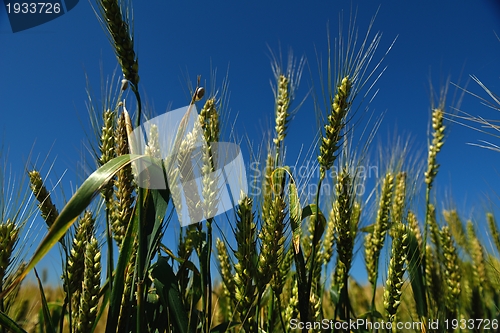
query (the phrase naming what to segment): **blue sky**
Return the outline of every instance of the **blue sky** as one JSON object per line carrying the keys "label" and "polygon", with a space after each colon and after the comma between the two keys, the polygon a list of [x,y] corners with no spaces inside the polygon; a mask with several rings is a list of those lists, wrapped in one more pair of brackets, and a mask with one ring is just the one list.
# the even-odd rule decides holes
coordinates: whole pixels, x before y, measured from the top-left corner
{"label": "blue sky", "polygon": [[[316,55],[326,60],[328,23],[331,36],[337,36],[339,15],[343,10],[346,29],[351,9],[357,12],[357,22],[360,34],[364,34],[373,15],[379,11],[372,31],[384,34],[375,58],[381,57],[397,36],[397,41],[383,63],[388,68],[375,87],[380,90],[369,108],[376,115],[386,113],[375,142],[386,146],[394,142],[395,135],[412,138],[412,149],[426,159],[427,132],[430,113],[431,85],[438,91],[448,79],[464,87],[470,75],[475,75],[494,91],[500,91],[499,41],[495,33],[500,34],[500,8],[492,1],[393,1],[278,1],[209,2],[134,1],[135,48],[139,57],[140,89],[144,100],[154,107],[155,115],[188,104],[187,79],[194,84],[197,74],[209,81],[212,67],[217,69],[219,84],[228,70],[230,98],[228,107],[235,132],[241,137],[246,134],[258,145],[264,133],[272,128],[273,112],[273,95],[269,83],[273,76],[270,64],[270,51],[279,52],[280,46],[285,59],[290,48],[297,57],[305,56],[308,60],[298,94],[299,100],[313,84],[318,85]],[[3,151],[16,173],[21,176],[27,161],[38,166],[47,158],[43,172],[57,159],[49,177],[54,183],[62,175],[67,197],[71,188],[81,183],[81,175],[77,175],[77,168],[88,143],[86,135],[92,133],[86,106],[86,74],[89,79],[94,98],[101,97],[101,76],[110,76],[116,68],[116,60],[111,47],[88,1],[82,0],[72,11],[50,22],[19,33],[11,33],[4,7],[0,7],[0,36],[2,43],[0,54],[0,132]],[[483,222],[483,205],[488,195],[497,206],[500,184],[499,153],[468,145],[482,139],[496,140],[460,125],[449,124],[445,145],[438,158],[441,166],[436,185],[441,203],[455,202],[466,218],[473,217]],[[289,163],[293,163],[302,144],[307,151],[313,142],[317,128],[312,102],[309,97],[290,125],[287,139]],[[477,98],[465,94],[460,109],[471,114],[496,119],[499,114],[482,105]],[[487,96],[475,83],[471,82],[466,87],[482,96]],[[455,89],[451,85],[448,97],[448,106],[453,106]],[[373,161],[379,166],[383,161]]]}

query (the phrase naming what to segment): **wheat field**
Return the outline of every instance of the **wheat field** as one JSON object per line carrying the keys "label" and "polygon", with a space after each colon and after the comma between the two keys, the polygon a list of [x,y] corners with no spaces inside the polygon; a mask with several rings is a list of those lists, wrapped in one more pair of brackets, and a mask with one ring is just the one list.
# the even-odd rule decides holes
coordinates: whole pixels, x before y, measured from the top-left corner
{"label": "wheat field", "polygon": [[[471,221],[462,218],[455,209],[438,211],[440,200],[435,191],[435,180],[439,173],[439,154],[445,142],[450,112],[446,101],[448,86],[443,87],[439,100],[428,108],[431,115],[428,150],[421,163],[410,163],[406,149],[394,149],[383,157],[388,162],[372,184],[362,175],[380,122],[376,121],[366,129],[368,138],[361,147],[353,144],[351,135],[364,111],[363,103],[383,71],[384,58],[374,59],[382,35],[369,30],[359,40],[352,30],[338,37],[329,52],[321,91],[311,93],[319,119],[323,120],[318,139],[310,149],[314,167],[306,177],[297,176],[298,164],[286,164],[287,132],[294,113],[299,112],[303,102],[295,98],[306,60],[290,56],[287,63],[273,62],[275,110],[273,136],[259,147],[251,147],[253,167],[250,187],[259,191],[237,193],[238,199],[226,214],[216,214],[221,197],[218,179],[212,178],[219,165],[216,144],[229,139],[220,137],[225,118],[220,114],[227,86],[222,86],[219,94],[206,92],[200,80],[190,88],[192,99],[171,143],[173,153],[168,159],[161,156],[162,128],[150,125],[143,154],[133,130],[148,120],[141,98],[139,63],[134,46],[131,10],[119,0],[97,0],[96,12],[108,36],[122,74],[103,109],[90,109],[96,134],[94,145],[97,168],[79,187],[65,205],[57,207],[46,184],[47,176],[35,168],[28,169],[29,191],[18,206],[0,217],[0,332],[350,332],[495,332],[499,331],[500,277],[500,236],[494,214],[485,211],[489,243],[479,237],[483,232]],[[42,216],[48,231],[30,258],[16,257],[26,221],[19,219],[24,208]],[[34,269],[52,248],[60,248],[62,273],[60,286],[48,286]],[[193,177],[192,151],[199,149],[200,192],[183,200],[177,184]],[[182,218],[194,222],[179,229],[174,247],[165,242],[185,205]],[[352,269],[355,255],[362,256],[368,281],[358,281]],[[151,186],[158,175],[169,180],[164,189]],[[187,119],[196,106],[200,111],[190,129]],[[22,283],[31,271],[36,273],[37,284]],[[425,201],[414,200],[417,188],[424,188]],[[481,118],[472,118],[477,123],[484,125]],[[140,178],[135,175],[146,164]],[[364,193],[372,193],[369,203]],[[241,184],[248,179],[235,179]],[[220,225],[231,226],[222,231]]]}

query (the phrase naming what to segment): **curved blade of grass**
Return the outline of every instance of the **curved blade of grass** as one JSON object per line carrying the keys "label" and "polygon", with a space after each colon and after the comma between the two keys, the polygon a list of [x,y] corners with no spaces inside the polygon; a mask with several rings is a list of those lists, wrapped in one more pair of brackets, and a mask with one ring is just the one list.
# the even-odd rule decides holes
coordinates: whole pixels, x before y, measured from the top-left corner
{"label": "curved blade of grass", "polygon": [[142,157],[139,155],[123,155],[113,159],[99,168],[86,179],[82,185],[76,192],[62,210],[46,236],[41,243],[23,272],[18,277],[11,285],[11,286],[0,294],[0,298],[2,298],[19,283],[23,280],[26,276],[36,265],[64,235],[78,217],[88,206],[92,200],[114,175],[119,170],[133,161]]}
{"label": "curved blade of grass", "polygon": [[106,326],[106,333],[116,332],[120,311],[120,307],[125,281],[125,270],[130,260],[133,250],[134,240],[137,234],[139,223],[139,218],[137,210],[134,209],[133,219],[129,224],[124,238],[123,240],[113,281],[113,286],[111,292],[109,309]]}
{"label": "curved blade of grass", "polygon": [[187,333],[188,329],[189,320],[183,305],[181,294],[180,294],[176,277],[171,266],[169,265],[166,257],[160,256],[157,261],[152,270],[152,276],[154,279],[154,284],[157,289],[162,304],[166,307],[170,309],[175,324],[176,332]]}
{"label": "curved blade of grass", "polygon": [[233,328],[239,326],[237,325],[241,325],[241,323],[235,322],[225,322],[218,325],[210,330],[211,333],[224,333],[231,330]]}
{"label": "curved blade of grass", "polygon": [[50,313],[50,309],[49,309],[45,295],[41,281],[36,270],[36,268],[34,271],[38,284],[40,291],[42,303],[42,309],[43,319],[45,323],[45,329],[47,333],[54,333],[56,332],[54,327]]}
{"label": "curved blade of grass", "polygon": [[16,333],[28,333],[23,329],[12,319],[4,313],[0,311],[0,327],[6,328],[10,330],[9,332]]}
{"label": "curved blade of grass", "polygon": [[198,269],[195,264],[191,261],[178,257],[176,257],[174,253],[167,247],[164,244],[160,243],[160,247],[169,257],[178,262],[181,266],[183,268],[186,268],[190,270],[195,274],[200,275],[200,273]]}
{"label": "curved blade of grass", "polygon": [[151,190],[149,197],[148,208],[146,212],[146,221],[150,221],[147,223],[153,224],[151,232],[147,233],[148,243],[145,271],[143,273],[145,277],[149,268],[149,264],[158,251],[159,243],[163,233],[163,224],[167,210],[170,197],[170,194],[168,190]]}
{"label": "curved blade of grass", "polygon": [[309,204],[309,205],[305,207],[302,211],[302,219],[304,219],[308,217],[316,217],[317,215],[318,221],[316,222],[316,226],[314,231],[313,240],[313,244],[317,244],[317,243],[323,234],[325,229],[326,223],[326,219],[322,212],[319,209],[316,204]]}

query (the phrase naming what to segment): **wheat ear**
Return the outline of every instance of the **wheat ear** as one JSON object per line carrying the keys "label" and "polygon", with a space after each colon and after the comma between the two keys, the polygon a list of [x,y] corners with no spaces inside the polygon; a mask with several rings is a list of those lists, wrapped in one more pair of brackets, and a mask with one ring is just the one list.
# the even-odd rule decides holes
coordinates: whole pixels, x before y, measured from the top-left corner
{"label": "wheat ear", "polygon": [[408,248],[409,244],[406,226],[402,224],[399,224],[395,226],[394,232],[395,236],[393,240],[387,280],[384,293],[384,306],[391,322],[396,322],[396,313],[401,301],[402,288],[404,282],[403,278],[406,270],[405,264],[408,254]]}
{"label": "wheat ear", "polygon": [[110,36],[110,40],[113,46],[125,79],[131,83],[136,90],[139,82],[138,67],[138,61],[134,49],[134,43],[128,21],[128,13],[124,17],[119,0],[97,0],[98,6],[101,16],[104,20],[103,24]]}
{"label": "wheat ear", "polygon": [[494,215],[490,213],[487,213],[487,216],[486,216],[488,224],[489,229],[491,234],[491,238],[492,238],[498,252],[499,251],[500,253],[500,236]]}
{"label": "wheat ear", "polygon": [[339,143],[341,136],[341,132],[345,125],[345,117],[347,114],[351,103],[350,103],[349,99],[353,82],[351,80],[349,76],[345,76],[339,83],[337,87],[337,92],[334,96],[330,114],[328,116],[328,121],[324,128],[325,132],[321,140],[320,153],[318,156],[318,161],[320,165],[320,179],[324,178],[327,170],[331,168],[336,158],[335,153],[339,148]]}
{"label": "wheat ear", "polygon": [[458,253],[453,241],[450,231],[448,226],[443,226],[440,233],[444,260],[443,264],[444,268],[443,272],[444,274],[444,284],[446,292],[446,307],[450,318],[455,318],[457,314],[457,306],[459,303],[461,288],[460,282],[461,278]]}
{"label": "wheat ear", "polygon": [[384,180],[382,184],[382,188],[377,215],[373,231],[373,233],[369,233],[365,238],[365,263],[368,274],[368,279],[372,286],[376,287],[378,272],[378,264],[380,252],[385,242],[385,236],[389,226],[389,216],[392,198],[394,184],[394,176],[389,171],[385,176]]}
{"label": "wheat ear", "polygon": [[[0,288],[2,288],[4,284],[4,280],[7,271],[12,259],[11,257],[13,253],[15,246],[17,243],[20,230],[18,226],[14,223],[9,220],[4,223],[0,223],[0,284]],[[2,302],[1,298],[0,302]]]}
{"label": "wheat ear", "polygon": [[219,262],[221,275],[223,283],[229,294],[232,299],[235,299],[235,284],[234,279],[233,266],[229,257],[225,243],[219,238],[216,241],[217,256]]}
{"label": "wheat ear", "polygon": [[39,203],[38,206],[41,212],[41,216],[45,221],[49,228],[52,226],[58,215],[58,211],[52,201],[50,195],[45,186],[39,172],[35,170],[28,172],[30,180],[31,185],[31,189],[36,198]]}
{"label": "wheat ear", "polygon": [[84,280],[85,262],[85,250],[88,243],[91,239],[93,234],[95,221],[91,212],[86,211],[83,217],[79,220],[75,235],[73,239],[72,246],[67,263],[67,268],[63,279],[65,286],[66,299],[70,302],[72,319],[75,324],[79,321],[79,316],[80,300],[82,293],[82,285]]}
{"label": "wheat ear", "polygon": [[246,315],[240,316],[245,331],[251,332],[257,330],[254,312],[255,302],[257,295],[257,286],[255,282],[258,275],[256,249],[257,234],[256,227],[254,220],[255,216],[252,210],[253,204],[253,200],[242,193],[237,212],[237,220],[235,232],[235,237],[237,245],[237,249],[234,254],[237,261],[234,266],[235,273],[234,277],[235,299],[237,306],[237,311]]}
{"label": "wheat ear", "polygon": [[99,299],[99,295],[101,275],[101,255],[97,240],[92,236],[90,240],[85,247],[85,262],[84,277],[82,287],[82,293],[80,299],[79,316],[76,325],[76,333],[86,333],[91,330],[95,322],[97,314]]}
{"label": "wheat ear", "polygon": [[[131,165],[127,165],[119,170],[114,183],[115,187],[115,196],[116,200],[112,214],[112,221],[111,225],[114,238],[120,248],[128,225],[132,215],[134,199],[133,194],[135,188],[134,187],[132,169]],[[118,119],[117,127],[115,133],[116,155],[118,156],[125,155],[130,153],[126,126],[125,115],[123,112]]]}

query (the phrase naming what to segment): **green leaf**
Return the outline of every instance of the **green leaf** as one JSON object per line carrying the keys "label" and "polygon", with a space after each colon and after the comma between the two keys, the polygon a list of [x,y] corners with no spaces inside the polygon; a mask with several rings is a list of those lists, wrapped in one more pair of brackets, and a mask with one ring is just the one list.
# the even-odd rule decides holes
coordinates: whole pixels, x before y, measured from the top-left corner
{"label": "green leaf", "polygon": [[148,202],[145,221],[153,225],[144,227],[146,230],[151,231],[146,233],[146,237],[148,238],[148,244],[145,271],[143,276],[145,276],[149,266],[149,264],[158,251],[161,238],[163,234],[163,224],[168,206],[170,192],[167,190],[150,190],[148,197]]}
{"label": "green leaf", "polygon": [[371,233],[373,233],[375,228],[375,223],[369,225],[359,229],[360,232]]}
{"label": "green leaf", "polygon": [[226,332],[231,329],[237,326],[241,325],[241,323],[234,322],[228,321],[230,322],[225,322],[218,325],[210,330],[211,333],[222,333]]}
{"label": "green leaf", "polygon": [[43,322],[44,320],[45,328],[47,333],[54,333],[56,332],[53,323],[50,312],[44,292],[42,284],[40,279],[37,273],[36,268],[34,271],[38,284],[41,296],[42,306]]}
{"label": "green leaf", "polygon": [[133,161],[143,157],[139,155],[123,155],[113,159],[99,168],[86,179],[82,185],[76,192],[62,210],[47,234],[44,238],[25,269],[11,285],[10,287],[0,294],[0,298],[2,298],[19,283],[23,280],[26,276],[36,265],[64,235],[78,217],[88,206],[92,200],[116,173],[119,170]]}
{"label": "green leaf", "polygon": [[324,232],[326,225],[327,221],[322,212],[318,208],[315,204],[309,204],[309,205],[305,207],[302,211],[302,219],[304,219],[308,217],[315,219],[317,216],[318,220],[314,222],[315,226],[313,241],[313,246],[315,246],[321,238]]}
{"label": "green leaf", "polygon": [[110,299],[110,303],[106,327],[106,333],[116,332],[118,324],[118,320],[120,313],[120,308],[125,281],[125,271],[132,255],[134,242],[139,224],[138,221],[139,217],[138,216],[137,210],[134,210],[133,218],[127,228],[126,234],[123,240],[121,250],[119,256],[112,287]]}
{"label": "green leaf", "polygon": [[160,297],[160,300],[164,306],[168,308],[171,316],[174,320],[174,323],[176,328],[175,332],[188,333],[188,328],[189,320],[183,304],[180,292],[179,292],[177,280],[172,268],[168,263],[167,258],[163,256],[160,256],[152,269],[152,276],[154,279],[154,284]]}
{"label": "green leaf", "polygon": [[326,224],[326,220],[322,212],[317,208],[316,204],[310,204],[306,206],[305,206],[302,211],[302,216],[301,218],[302,220],[306,218],[311,216],[315,216],[317,211],[320,218],[321,219],[323,219],[325,224]]}
{"label": "green leaf", "polygon": [[20,327],[17,323],[4,313],[0,311],[0,327],[3,327],[8,329],[13,333],[27,333],[25,330]]}

